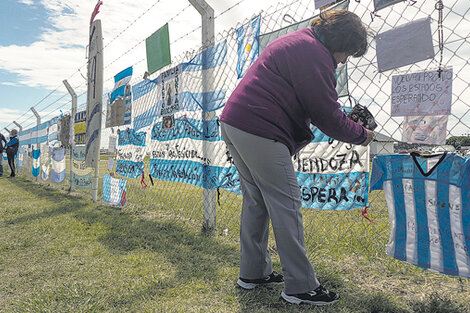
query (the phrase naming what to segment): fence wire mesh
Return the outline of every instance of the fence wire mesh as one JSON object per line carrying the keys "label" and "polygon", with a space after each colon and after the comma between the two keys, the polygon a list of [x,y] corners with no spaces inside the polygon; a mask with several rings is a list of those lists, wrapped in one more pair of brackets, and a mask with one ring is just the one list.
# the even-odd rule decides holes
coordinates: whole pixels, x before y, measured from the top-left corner
{"label": "fence wire mesh", "polygon": [[[211,136],[195,123],[200,120],[204,126],[222,113],[223,105],[240,80],[236,72],[238,56],[237,29],[250,23],[257,14],[216,35],[215,46],[222,49],[225,60],[218,65],[201,70],[199,58],[204,54],[200,46],[173,59],[172,63],[143,81],[140,77],[133,79],[132,125],[103,130],[102,137],[115,136],[119,128],[120,136],[129,129],[146,134],[146,147],[139,147],[133,144],[119,146],[117,155],[102,152],[99,173],[118,176],[116,165],[109,171],[108,160],[140,162],[144,164],[143,174],[127,180],[127,205],[129,209],[186,220],[189,227],[200,227],[207,223],[216,223],[216,234],[238,238],[242,196],[204,182],[200,185],[182,182],[175,178],[198,173],[188,173],[174,166],[165,173],[152,160],[163,158],[169,162],[187,160],[206,165],[226,167],[232,165],[223,142],[199,140],[205,136]],[[382,9],[374,14],[373,1],[362,0],[349,2],[349,10],[357,14],[368,27],[372,35],[367,53],[361,58],[350,58],[347,64],[349,96],[367,106],[378,122],[377,132],[389,139],[373,142],[372,156],[416,149],[429,150],[440,146],[401,146],[403,118],[391,117],[391,75],[439,69],[439,38],[437,1],[400,2]],[[366,210],[336,211],[303,208],[305,238],[309,259],[318,266],[326,263],[334,270],[340,272],[360,286],[398,291],[406,297],[430,294],[437,288],[451,292],[452,297],[470,298],[470,285],[468,280],[434,273],[395,260],[385,255],[385,248],[390,231],[387,207],[383,191],[369,193],[369,206]],[[453,68],[452,109],[447,126],[447,137],[468,133],[470,122],[470,36],[470,8],[468,0],[449,0],[444,2],[443,17],[443,52],[442,67]],[[436,57],[383,73],[378,71],[375,39],[378,34],[415,20],[430,17]],[[175,124],[180,123],[188,136],[174,139],[163,130],[161,117],[156,112],[167,99],[162,85],[152,82],[163,73],[185,62],[194,67],[192,71],[185,71],[178,82],[184,109],[174,114]],[[310,19],[319,13],[313,1],[298,1],[279,3],[261,12],[260,35]],[[25,157],[22,173],[31,177],[31,158]],[[69,162],[67,161],[67,177],[59,186],[68,189]],[[174,175],[173,181],[148,176],[150,172],[154,176]],[[275,243],[271,232],[270,250],[276,255]],[[351,106],[347,97],[341,97],[339,101],[346,106]],[[217,63],[218,52],[208,55]],[[136,100],[135,91],[143,93]],[[202,144],[207,144],[206,152],[202,150]],[[140,84],[143,91],[134,88]],[[39,182],[51,184],[39,178]],[[225,178],[230,180],[230,172]]]}

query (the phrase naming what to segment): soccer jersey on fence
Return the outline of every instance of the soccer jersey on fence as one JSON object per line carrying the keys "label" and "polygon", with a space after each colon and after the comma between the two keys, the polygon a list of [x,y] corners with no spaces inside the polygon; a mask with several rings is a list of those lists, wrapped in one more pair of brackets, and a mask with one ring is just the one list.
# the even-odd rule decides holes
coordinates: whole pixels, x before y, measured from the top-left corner
{"label": "soccer jersey on fence", "polygon": [[370,182],[371,190],[384,189],[391,225],[390,239],[386,251],[387,255],[410,263],[420,267],[446,274],[470,278],[470,159],[461,157],[456,154],[444,154],[425,156],[415,154],[409,155],[390,155],[378,156],[374,159]]}

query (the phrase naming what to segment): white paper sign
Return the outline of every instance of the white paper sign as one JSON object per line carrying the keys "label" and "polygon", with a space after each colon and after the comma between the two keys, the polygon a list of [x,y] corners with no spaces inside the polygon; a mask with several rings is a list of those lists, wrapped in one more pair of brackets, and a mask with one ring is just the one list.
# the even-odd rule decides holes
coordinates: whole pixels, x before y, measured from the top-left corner
{"label": "white paper sign", "polygon": [[452,97],[452,68],[447,68],[442,71],[440,77],[438,71],[436,70],[392,76],[391,112],[391,116],[406,116],[429,115],[449,115],[451,111]]}

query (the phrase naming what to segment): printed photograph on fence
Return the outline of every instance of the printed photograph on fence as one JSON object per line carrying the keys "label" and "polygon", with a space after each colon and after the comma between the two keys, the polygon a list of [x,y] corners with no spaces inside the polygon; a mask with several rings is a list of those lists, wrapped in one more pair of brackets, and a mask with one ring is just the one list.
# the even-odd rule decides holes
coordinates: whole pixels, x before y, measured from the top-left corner
{"label": "printed photograph on fence", "polygon": [[391,116],[406,116],[429,115],[448,115],[451,113],[452,99],[452,93],[453,73],[452,68],[446,68],[439,74],[438,69],[420,72],[395,75],[392,76]]}
{"label": "printed photograph on fence", "polygon": [[445,144],[446,140],[448,116],[409,116],[405,117],[403,124],[403,131],[402,142],[413,143],[430,144],[441,145]]}

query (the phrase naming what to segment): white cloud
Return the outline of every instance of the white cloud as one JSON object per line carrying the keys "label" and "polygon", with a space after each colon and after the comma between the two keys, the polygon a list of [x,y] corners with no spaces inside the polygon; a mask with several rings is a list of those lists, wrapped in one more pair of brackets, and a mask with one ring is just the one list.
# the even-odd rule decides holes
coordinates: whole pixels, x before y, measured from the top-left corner
{"label": "white cloud", "polygon": [[17,0],[18,2],[26,5],[34,5],[34,4],[33,0]]}
{"label": "white cloud", "polygon": [[[47,18],[52,27],[42,33],[39,40],[27,46],[20,45],[0,46],[0,68],[19,75],[18,84],[51,89],[58,87],[65,91],[61,81],[66,78],[73,87],[83,85],[78,92],[85,90],[84,80],[77,71],[80,67],[82,74],[86,75],[86,46],[88,41],[89,23],[96,0],[79,1],[71,0],[39,0],[40,4],[44,6],[48,13]],[[137,2],[129,0],[104,1],[96,18],[102,20],[105,51],[104,50],[105,79],[110,79],[118,72],[129,65],[135,65],[134,72],[140,77],[145,70],[145,39],[169,20],[184,10],[176,19],[170,21],[170,42],[177,39],[200,26],[201,20],[199,13],[185,1],[163,0],[142,0]],[[231,18],[223,16],[216,21],[216,33],[235,25],[236,21],[245,18],[267,6],[268,0],[263,0],[252,4],[244,3],[230,11]],[[172,45],[172,55],[176,56],[199,46],[201,35],[199,30]],[[238,1],[215,1],[209,1],[214,8],[216,16]],[[33,4],[32,0],[17,0],[25,4]],[[243,5],[246,10],[240,10]],[[108,80],[107,85],[113,85]]]}

